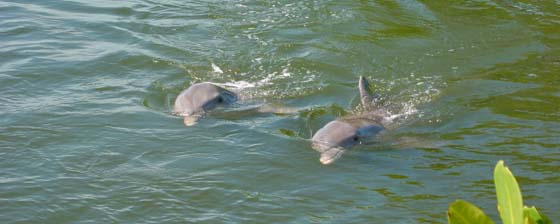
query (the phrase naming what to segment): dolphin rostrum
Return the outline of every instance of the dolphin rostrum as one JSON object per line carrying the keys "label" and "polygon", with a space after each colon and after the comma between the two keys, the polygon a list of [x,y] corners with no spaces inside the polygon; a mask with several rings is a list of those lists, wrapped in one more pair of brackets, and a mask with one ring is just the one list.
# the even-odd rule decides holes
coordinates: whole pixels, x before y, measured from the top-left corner
{"label": "dolphin rostrum", "polygon": [[174,113],[184,117],[184,124],[187,126],[192,126],[209,111],[219,106],[226,106],[235,103],[238,99],[237,94],[219,86],[205,82],[203,83],[198,83],[191,86],[187,89],[181,92],[176,98],[174,106]]}
{"label": "dolphin rostrum", "polygon": [[313,148],[320,153],[320,162],[325,165],[333,162],[337,159],[341,157],[345,150],[355,145],[371,142],[376,136],[382,132],[390,121],[388,111],[377,107],[379,96],[371,94],[367,80],[362,76],[360,76],[358,87],[359,89],[362,112],[355,115],[341,117],[328,123],[316,132],[311,139]]}

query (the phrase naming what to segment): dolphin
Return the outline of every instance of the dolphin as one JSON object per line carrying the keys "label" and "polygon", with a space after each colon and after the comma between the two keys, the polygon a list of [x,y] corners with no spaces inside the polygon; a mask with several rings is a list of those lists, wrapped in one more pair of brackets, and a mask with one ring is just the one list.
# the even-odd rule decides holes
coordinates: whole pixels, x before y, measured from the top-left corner
{"label": "dolphin", "polygon": [[[209,82],[205,82],[195,84],[184,90],[177,96],[174,105],[173,113],[183,117],[183,121],[186,126],[190,126],[194,125],[209,112],[218,107],[226,107],[231,106],[243,97],[242,97],[237,93]],[[267,103],[260,103],[256,105],[246,105],[244,107],[221,111],[228,115],[232,115],[231,113],[244,116],[257,113],[290,114],[294,114],[298,112],[298,108],[293,108]]]}
{"label": "dolphin", "polygon": [[186,126],[192,126],[208,112],[217,107],[230,105],[234,103],[238,100],[238,95],[231,91],[211,83],[205,82],[195,84],[180,93],[176,98],[173,112],[176,114],[184,117],[183,121]]}
{"label": "dolphin", "polygon": [[362,111],[357,114],[338,118],[328,123],[316,132],[311,139],[312,143],[312,148],[320,153],[320,162],[325,165],[330,164],[342,156],[345,151],[355,145],[375,142],[376,138],[385,130],[387,125],[391,122],[389,118],[390,116],[388,111],[378,107],[380,97],[376,94],[371,94],[367,80],[362,76],[360,76],[358,86]]}

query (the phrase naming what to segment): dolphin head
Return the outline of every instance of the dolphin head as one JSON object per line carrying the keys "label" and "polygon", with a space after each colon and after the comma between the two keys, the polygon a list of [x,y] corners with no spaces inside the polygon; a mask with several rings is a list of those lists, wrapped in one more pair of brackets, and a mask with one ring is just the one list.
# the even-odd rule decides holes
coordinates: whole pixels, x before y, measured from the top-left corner
{"label": "dolphin head", "polygon": [[312,138],[312,148],[321,153],[320,162],[323,164],[329,164],[341,157],[345,150],[353,146],[370,140],[384,128],[376,122],[362,119],[355,119],[353,120],[335,120],[330,122],[316,132]]}
{"label": "dolphin head", "polygon": [[329,164],[333,162],[337,159],[341,157],[344,152],[344,148],[350,147],[354,145],[359,143],[359,137],[356,128],[344,122],[336,120],[330,122],[322,128],[315,133],[312,138],[312,148],[321,153],[320,160],[321,164]]}
{"label": "dolphin head", "polygon": [[380,132],[384,129],[383,123],[384,119],[387,114],[384,110],[377,108],[377,103],[379,96],[371,93],[367,79],[361,75],[358,82],[358,89],[360,94],[361,104],[364,110],[363,112],[355,116],[343,117],[328,123],[316,132],[312,139],[312,147],[321,153],[320,163],[329,164],[341,157],[345,150],[357,144],[368,143]]}
{"label": "dolphin head", "polygon": [[181,92],[176,98],[174,106],[174,112],[179,115],[183,116],[185,125],[190,126],[195,124],[199,119],[203,117],[205,113],[219,106],[234,103],[237,99],[237,95],[230,91],[210,83],[199,83],[191,86],[187,89]]}

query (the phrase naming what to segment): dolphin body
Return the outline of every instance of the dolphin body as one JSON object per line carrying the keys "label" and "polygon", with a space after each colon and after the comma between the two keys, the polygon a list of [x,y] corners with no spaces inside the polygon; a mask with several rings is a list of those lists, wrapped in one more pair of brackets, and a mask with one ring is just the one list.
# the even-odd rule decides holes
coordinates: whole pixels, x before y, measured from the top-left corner
{"label": "dolphin body", "polygon": [[174,113],[184,117],[183,121],[186,126],[192,126],[209,111],[217,107],[230,105],[234,103],[238,100],[238,95],[231,91],[208,82],[198,83],[191,86],[187,89],[181,92],[176,98],[174,106]]}
{"label": "dolphin body", "polygon": [[320,162],[325,165],[330,164],[342,156],[346,149],[358,144],[368,143],[375,139],[385,128],[390,121],[388,111],[377,107],[379,99],[378,95],[371,94],[367,80],[360,75],[358,87],[360,95],[361,106],[364,111],[356,115],[342,117],[328,123],[316,132],[311,139],[313,148],[320,153]]}
{"label": "dolphin body", "polygon": [[[194,125],[209,112],[218,107],[227,107],[232,105],[242,98],[239,94],[209,82],[205,82],[195,84],[184,90],[178,95],[175,101],[173,112],[175,114],[183,117],[183,121],[186,126],[190,126]],[[226,110],[225,112],[231,112],[245,115],[259,113],[288,114],[296,114],[298,109],[265,103],[264,103],[247,107],[243,107],[232,110]]]}

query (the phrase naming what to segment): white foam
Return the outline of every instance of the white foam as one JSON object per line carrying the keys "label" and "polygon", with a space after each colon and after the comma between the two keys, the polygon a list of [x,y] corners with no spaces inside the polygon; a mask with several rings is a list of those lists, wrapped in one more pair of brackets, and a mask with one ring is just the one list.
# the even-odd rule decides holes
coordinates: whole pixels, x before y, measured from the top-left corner
{"label": "white foam", "polygon": [[398,118],[404,117],[405,118],[406,118],[411,115],[416,114],[418,111],[413,103],[403,103],[403,108],[401,112],[400,113],[392,114],[391,114],[385,119],[391,122]]}
{"label": "white foam", "polygon": [[273,72],[269,74],[266,77],[261,80],[256,83],[260,85],[265,85],[271,83],[271,81],[275,79],[277,72]]}
{"label": "white foam", "polygon": [[288,72],[288,68],[284,68],[281,74],[282,74],[282,77],[289,77],[292,75],[290,74],[292,73]]}
{"label": "white foam", "polygon": [[217,83],[215,84],[221,85],[225,87],[235,88],[236,89],[240,89],[253,88],[257,86],[256,83],[253,83],[245,81],[232,81],[234,82],[221,83]]}
{"label": "white foam", "polygon": [[223,74],[223,71],[220,67],[213,63],[211,63],[212,68],[215,73]]}

